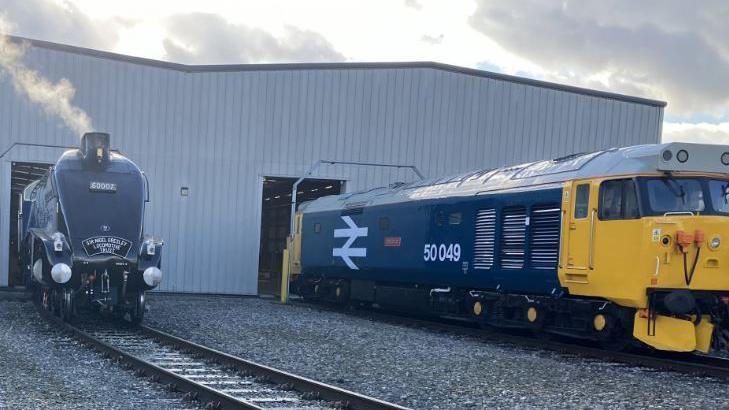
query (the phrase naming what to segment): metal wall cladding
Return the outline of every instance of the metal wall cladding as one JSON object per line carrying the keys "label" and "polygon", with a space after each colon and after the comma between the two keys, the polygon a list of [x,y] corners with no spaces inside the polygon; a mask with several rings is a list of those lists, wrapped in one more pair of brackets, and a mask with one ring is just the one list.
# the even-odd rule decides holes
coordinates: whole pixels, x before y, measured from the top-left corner
{"label": "metal wall cladding", "polygon": [[[615,99],[428,67],[317,67],[297,66],[265,70],[250,67],[185,71],[171,66],[128,61],[99,53],[34,45],[27,50],[26,63],[54,82],[66,77],[76,88],[74,102],[91,116],[95,129],[111,133],[112,146],[125,152],[148,174],[151,185],[151,203],[147,206],[145,231],[165,238],[162,291],[256,294],[262,183],[262,176],[299,176],[318,159],[413,164],[430,177],[478,168],[492,167],[617,146],[660,142],[662,106]],[[57,120],[16,92],[6,75],[0,79],[0,150],[4,150],[15,142],[45,143],[75,146],[80,139]],[[411,171],[332,165],[322,167],[315,176],[346,180],[347,191],[416,179]],[[8,205],[11,161],[56,162],[60,149],[15,147],[2,159],[2,203]],[[16,220],[6,213],[0,213],[0,263],[8,264],[8,225]],[[189,196],[180,196],[180,187],[189,187]],[[0,274],[0,285],[6,284],[7,276]]]}

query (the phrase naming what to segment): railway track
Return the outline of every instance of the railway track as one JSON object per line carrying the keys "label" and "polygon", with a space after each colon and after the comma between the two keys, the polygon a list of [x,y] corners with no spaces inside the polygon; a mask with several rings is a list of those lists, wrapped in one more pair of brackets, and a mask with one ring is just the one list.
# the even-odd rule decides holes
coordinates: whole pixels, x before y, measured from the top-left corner
{"label": "railway track", "polygon": [[76,326],[63,322],[48,312],[42,310],[40,315],[74,338],[111,358],[126,368],[133,369],[138,377],[149,377],[153,381],[164,384],[168,390],[184,392],[184,399],[195,401],[209,409],[267,409],[290,410],[337,409],[366,410],[383,409],[402,410],[407,408],[239,358],[177,337],[146,326],[133,327],[100,321],[82,322]]}
{"label": "railway track", "polygon": [[358,308],[345,311],[339,307],[294,300],[295,304],[321,310],[350,314],[370,320],[402,326],[411,327],[472,337],[490,342],[553,351],[561,354],[572,355],[620,363],[631,366],[651,368],[666,371],[672,371],[729,380],[729,359],[707,355],[658,352],[648,350],[630,351],[613,351],[571,341],[550,340],[497,330],[485,330],[475,326],[472,322],[444,319],[433,319],[401,313],[394,313],[368,308]]}

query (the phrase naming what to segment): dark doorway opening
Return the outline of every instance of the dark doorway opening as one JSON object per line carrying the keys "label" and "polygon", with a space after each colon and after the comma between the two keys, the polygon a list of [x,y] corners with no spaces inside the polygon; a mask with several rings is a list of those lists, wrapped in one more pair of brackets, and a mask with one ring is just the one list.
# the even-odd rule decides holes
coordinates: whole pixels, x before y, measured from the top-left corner
{"label": "dark doorway opening", "polygon": [[24,285],[22,274],[17,260],[18,252],[18,237],[19,215],[19,209],[23,191],[29,184],[41,178],[48,170],[53,165],[41,163],[13,162],[11,165],[11,198],[9,210],[10,214],[9,244],[10,248],[9,250],[8,283],[9,287],[18,287]]}
{"label": "dark doorway opening", "polygon": [[[264,177],[263,186],[260,247],[259,258],[259,294],[279,294],[282,264],[283,251],[286,245],[286,239],[290,232],[291,201],[293,185],[297,179],[292,178]],[[341,193],[344,182],[339,180],[306,179],[298,186],[297,197],[297,205],[323,196],[334,195]]]}

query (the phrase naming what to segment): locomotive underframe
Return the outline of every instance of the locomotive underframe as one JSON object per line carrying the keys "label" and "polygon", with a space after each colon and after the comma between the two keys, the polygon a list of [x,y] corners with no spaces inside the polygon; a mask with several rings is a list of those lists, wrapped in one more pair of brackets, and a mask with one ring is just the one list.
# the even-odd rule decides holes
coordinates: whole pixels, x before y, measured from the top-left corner
{"label": "locomotive underframe", "polygon": [[136,263],[120,257],[110,257],[98,259],[73,258],[71,279],[63,284],[55,283],[50,276],[51,261],[44,253],[43,247],[37,244],[34,252],[43,262],[43,282],[38,282],[31,273],[30,255],[24,255],[22,259],[25,267],[27,280],[35,289],[36,296],[41,305],[70,321],[81,309],[106,313],[121,317],[129,314],[130,322],[139,323],[143,318],[145,306],[145,292],[151,288],[144,282],[143,276]]}
{"label": "locomotive underframe", "polygon": [[[294,283],[293,290],[304,298],[339,304],[355,304],[379,307],[389,310],[421,314],[425,312],[430,315],[471,320],[483,326],[491,326],[499,328],[522,329],[600,342],[610,346],[616,342],[628,342],[633,326],[633,310],[602,299],[594,299],[565,296],[541,296],[498,292],[491,290],[440,287],[426,284],[401,284],[311,276],[299,276]],[[599,315],[604,322],[598,329],[594,319]]]}

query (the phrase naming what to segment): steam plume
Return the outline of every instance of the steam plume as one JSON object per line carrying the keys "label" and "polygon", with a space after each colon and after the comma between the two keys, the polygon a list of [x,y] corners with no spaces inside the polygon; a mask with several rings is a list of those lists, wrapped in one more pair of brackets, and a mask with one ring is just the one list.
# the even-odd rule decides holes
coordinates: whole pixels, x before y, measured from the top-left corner
{"label": "steam plume", "polygon": [[40,105],[47,114],[56,116],[62,120],[67,127],[79,135],[92,130],[91,120],[83,110],[75,106],[71,102],[75,93],[74,87],[65,77],[55,84],[42,76],[37,72],[26,67],[22,60],[28,45],[15,43],[6,35],[13,26],[0,14],[0,66],[10,77],[17,92],[28,97],[30,101]]}

